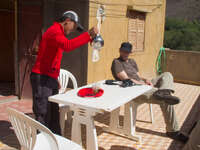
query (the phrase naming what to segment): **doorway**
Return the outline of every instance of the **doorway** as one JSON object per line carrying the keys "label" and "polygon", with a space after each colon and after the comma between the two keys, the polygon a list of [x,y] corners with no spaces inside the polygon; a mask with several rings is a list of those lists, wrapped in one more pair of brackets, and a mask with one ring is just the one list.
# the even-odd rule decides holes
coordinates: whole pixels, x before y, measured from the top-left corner
{"label": "doorway", "polygon": [[0,71],[1,69],[0,78],[0,96],[5,96],[14,95],[15,93],[15,80],[14,61],[14,37],[15,31],[14,33],[15,27],[14,16],[14,0],[0,0],[0,21],[1,19],[0,28],[0,53],[1,51],[0,58]]}

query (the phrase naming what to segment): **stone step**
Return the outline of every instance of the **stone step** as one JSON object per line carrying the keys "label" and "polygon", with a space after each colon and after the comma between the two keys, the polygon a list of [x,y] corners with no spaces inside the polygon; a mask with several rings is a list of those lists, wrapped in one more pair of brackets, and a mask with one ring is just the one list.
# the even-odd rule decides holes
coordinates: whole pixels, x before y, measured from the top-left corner
{"label": "stone step", "polygon": [[0,104],[10,102],[19,100],[18,99],[18,97],[14,95],[6,96],[1,96],[0,94]]}

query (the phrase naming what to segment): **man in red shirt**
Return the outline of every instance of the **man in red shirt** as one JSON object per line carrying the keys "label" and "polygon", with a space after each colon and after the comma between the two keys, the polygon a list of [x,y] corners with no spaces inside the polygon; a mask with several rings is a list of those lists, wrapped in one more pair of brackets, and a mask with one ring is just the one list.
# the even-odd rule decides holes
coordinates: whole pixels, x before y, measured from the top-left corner
{"label": "man in red shirt", "polygon": [[59,75],[62,56],[64,51],[69,52],[91,41],[97,35],[98,31],[96,27],[91,28],[88,32],[84,32],[74,39],[68,40],[65,36],[76,30],[83,31],[83,27],[79,24],[79,20],[78,16],[75,12],[71,11],[66,11],[59,20],[58,22],[54,22],[54,24],[50,27],[47,30],[43,35],[39,45],[39,49],[37,58],[32,70],[30,77],[32,87],[33,101],[33,111],[37,120],[46,126],[55,133],[60,134],[59,115],[59,107],[57,103],[48,102],[48,96],[54,95],[58,93],[59,85],[57,79]]}

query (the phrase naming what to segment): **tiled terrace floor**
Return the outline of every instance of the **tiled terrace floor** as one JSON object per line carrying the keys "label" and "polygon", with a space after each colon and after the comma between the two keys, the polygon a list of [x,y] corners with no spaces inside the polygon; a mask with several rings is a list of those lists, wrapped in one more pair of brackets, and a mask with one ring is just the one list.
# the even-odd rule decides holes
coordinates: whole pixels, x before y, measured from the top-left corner
{"label": "tiled terrace floor", "polygon": [[[150,120],[149,113],[149,109],[147,104],[139,106],[137,117],[136,130],[137,134],[142,136],[142,142],[141,144],[129,139],[121,137],[120,136],[108,133],[102,131],[102,127],[108,125],[109,114],[100,115],[100,114],[95,117],[95,122],[97,130],[98,138],[99,150],[181,150],[184,145],[178,142],[175,142],[165,136],[165,126],[161,111],[158,105],[153,105],[154,121],[152,125],[149,121]],[[200,98],[197,102],[196,100],[200,93],[200,86],[196,86],[176,83],[175,86],[175,91],[176,89],[175,95],[181,98],[182,102],[175,106],[178,121],[181,127],[182,126],[181,130],[186,133],[188,132],[190,128],[195,117],[194,113],[198,110],[194,108],[192,109],[194,102],[199,109],[200,107]],[[21,100],[19,101],[11,102],[3,104],[0,104],[0,150],[12,150],[19,149],[19,145],[11,127],[10,123],[8,122],[8,118],[5,109],[8,107],[12,107],[24,112],[32,116],[32,109],[31,111],[32,104],[30,100]],[[70,139],[70,129],[68,126],[66,133],[66,137]],[[189,114],[190,117],[186,118]],[[84,135],[82,139],[85,139]],[[123,113],[123,107],[122,110]]]}

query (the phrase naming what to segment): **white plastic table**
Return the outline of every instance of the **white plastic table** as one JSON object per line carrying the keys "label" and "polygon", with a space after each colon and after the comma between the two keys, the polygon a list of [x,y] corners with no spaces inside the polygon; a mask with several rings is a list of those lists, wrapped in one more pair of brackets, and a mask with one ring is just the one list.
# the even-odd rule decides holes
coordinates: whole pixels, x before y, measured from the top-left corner
{"label": "white plastic table", "polygon": [[[89,98],[78,97],[77,93],[79,89],[87,87],[92,87],[93,84],[88,85],[75,89],[69,91],[64,94],[59,94],[49,97],[49,101],[54,102],[61,104],[65,104],[70,106],[70,108],[74,113],[72,127],[72,141],[82,145],[81,132],[81,124],[86,124],[86,150],[98,150],[98,147],[96,129],[94,123],[94,116],[98,113],[111,112],[110,122],[109,127],[103,129],[106,131],[116,133],[141,142],[141,137],[135,134],[135,129],[136,115],[137,105],[133,99],[143,94],[152,88],[146,85],[140,85],[129,87],[124,88],[117,85],[107,85],[103,83],[106,81],[100,81],[97,83],[101,83],[101,88],[105,91],[101,97],[94,98],[88,97]],[[119,126],[119,114],[120,106],[124,105],[125,103],[124,126]]]}

